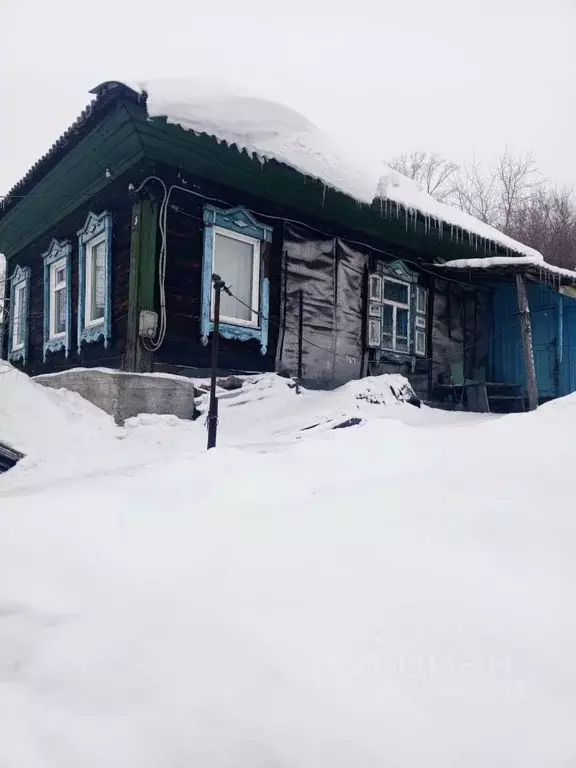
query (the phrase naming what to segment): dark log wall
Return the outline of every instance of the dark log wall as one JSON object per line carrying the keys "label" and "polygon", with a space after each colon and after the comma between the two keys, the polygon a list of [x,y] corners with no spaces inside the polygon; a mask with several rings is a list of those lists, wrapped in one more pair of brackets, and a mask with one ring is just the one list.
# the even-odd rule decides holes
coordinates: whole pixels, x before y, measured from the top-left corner
{"label": "dark log wall", "polygon": [[[190,189],[196,195],[177,190],[171,194],[167,220],[167,247],[166,286],[167,331],[164,343],[154,357],[155,370],[177,370],[182,373],[200,374],[207,373],[211,360],[211,346],[202,344],[200,331],[202,266],[204,225],[203,220],[204,205],[209,202],[223,209],[240,205],[253,210],[255,218],[273,227],[273,241],[264,248],[270,282],[270,302],[268,348],[266,354],[262,356],[258,341],[242,342],[220,338],[219,367],[222,372],[248,372],[273,371],[275,367],[275,354],[278,335],[283,228],[282,220],[267,218],[276,214],[266,202],[233,189],[212,184],[205,180],[180,178],[174,170],[167,166],[154,169],[167,185],[178,184]],[[156,199],[161,202],[160,194]]]}
{"label": "dark log wall", "polygon": [[[31,270],[28,361],[25,370],[31,375],[54,372],[74,367],[87,366],[122,367],[126,346],[130,244],[131,211],[133,202],[128,194],[128,179],[121,179],[111,185],[103,192],[28,245],[25,249],[10,258],[7,268],[9,277],[18,264]],[[112,340],[106,350],[102,341],[83,345],[81,353],[77,354],[78,263],[78,248],[77,231],[82,228],[90,211],[98,214],[105,210],[113,214],[112,278]],[[47,249],[52,238],[70,241],[72,246],[72,348],[68,359],[63,351],[48,354],[46,362],[43,361],[44,295],[44,264],[41,256]],[[4,350],[8,341],[4,338]]]}

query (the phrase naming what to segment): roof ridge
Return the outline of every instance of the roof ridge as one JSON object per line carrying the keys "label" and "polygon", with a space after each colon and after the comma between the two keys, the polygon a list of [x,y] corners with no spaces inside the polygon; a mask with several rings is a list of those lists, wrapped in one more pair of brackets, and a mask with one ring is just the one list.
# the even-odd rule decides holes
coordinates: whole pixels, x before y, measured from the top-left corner
{"label": "roof ridge", "polygon": [[4,196],[0,196],[0,216],[21,198],[26,196],[30,189],[38,183],[50,169],[52,165],[65,151],[69,149],[71,144],[81,139],[91,125],[95,115],[117,100],[121,96],[129,96],[133,101],[141,102],[145,101],[145,95],[137,92],[119,81],[106,81],[93,88],[88,92],[96,96],[86,106],[75,120],[60,136],[51,146],[48,151],[37,160],[26,173]]}

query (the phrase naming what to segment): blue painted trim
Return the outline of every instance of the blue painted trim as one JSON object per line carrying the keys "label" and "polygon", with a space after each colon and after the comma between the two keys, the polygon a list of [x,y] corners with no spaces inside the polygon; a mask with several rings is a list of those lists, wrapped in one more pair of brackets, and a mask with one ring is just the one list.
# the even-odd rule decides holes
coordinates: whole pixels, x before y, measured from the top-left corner
{"label": "blue painted trim", "polygon": [[418,273],[410,270],[402,260],[396,260],[392,262],[385,262],[381,260],[377,262],[377,273],[386,276],[400,280],[409,283],[418,283]]}
{"label": "blue painted trim", "polygon": [[563,318],[564,304],[563,297],[560,293],[556,294],[557,308],[556,351],[556,395],[559,396],[563,393],[563,352],[564,316]]}
{"label": "blue painted trim", "polygon": [[[19,264],[15,269],[10,279],[10,304],[9,327],[8,352],[8,359],[12,362],[21,362],[24,366],[27,363],[29,350],[29,319],[31,271],[29,267],[22,268]],[[23,346],[15,350],[12,349],[14,320],[15,298],[16,288],[24,283],[25,285],[25,293],[24,297],[25,301],[23,316]]]}
{"label": "blue painted trim", "polygon": [[[48,351],[54,352],[64,350],[66,358],[70,356],[71,344],[72,318],[72,293],[71,244],[68,240],[59,242],[53,238],[48,249],[42,256],[44,263],[44,334],[43,357],[45,363]],[[50,339],[51,289],[50,273],[52,264],[65,259],[66,271],[66,328],[64,338]]]}
{"label": "blue painted trim", "polygon": [[[83,227],[78,232],[79,255],[78,310],[78,351],[80,355],[82,342],[89,343],[104,341],[104,348],[108,347],[111,338],[112,324],[112,299],[111,295],[112,279],[112,247],[113,219],[111,214],[105,211],[98,215],[90,212]],[[86,251],[91,242],[102,234],[106,232],[106,261],[105,310],[102,322],[94,326],[86,327],[85,323],[86,263]]]}
{"label": "blue painted trim", "polygon": [[[214,326],[210,318],[212,295],[212,281],[214,254],[214,227],[220,227],[265,242],[271,242],[273,229],[266,225],[260,223],[247,211],[240,207],[224,210],[206,204],[204,211],[204,248],[202,274],[201,342],[206,346]],[[259,311],[259,327],[250,327],[222,322],[219,327],[220,335],[228,339],[240,341],[256,340],[260,342],[260,351],[262,355],[266,354],[268,343],[269,311],[269,297],[270,293],[269,278],[265,276],[264,262],[261,248]]]}
{"label": "blue painted trim", "polygon": [[226,210],[217,208],[210,205],[205,205],[203,217],[205,224],[220,227],[266,242],[272,242],[272,237],[273,229],[269,226],[257,221],[248,210],[240,206]]}

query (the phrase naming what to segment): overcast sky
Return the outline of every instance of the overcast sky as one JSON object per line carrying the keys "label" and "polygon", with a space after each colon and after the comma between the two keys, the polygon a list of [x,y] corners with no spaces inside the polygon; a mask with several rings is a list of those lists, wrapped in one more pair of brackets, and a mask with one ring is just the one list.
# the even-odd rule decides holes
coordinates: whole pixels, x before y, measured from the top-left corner
{"label": "overcast sky", "polygon": [[459,162],[473,155],[486,161],[507,146],[517,151],[533,151],[541,170],[555,182],[576,184],[576,0],[293,0],[279,4],[269,0],[199,2],[185,0],[100,0],[89,7],[77,0],[0,0],[0,194],[6,192],[52,144],[90,100],[88,90],[103,80],[128,78],[135,81],[160,76],[213,75],[241,83],[298,109],[319,126],[378,149],[384,161],[402,151],[421,149],[437,151]]}

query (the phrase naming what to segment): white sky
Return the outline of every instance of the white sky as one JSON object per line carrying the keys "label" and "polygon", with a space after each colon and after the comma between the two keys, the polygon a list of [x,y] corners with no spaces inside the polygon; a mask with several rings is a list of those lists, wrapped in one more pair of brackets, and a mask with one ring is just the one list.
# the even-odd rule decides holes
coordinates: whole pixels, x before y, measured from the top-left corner
{"label": "white sky", "polygon": [[0,193],[6,192],[50,146],[89,101],[88,89],[107,79],[143,79],[162,76],[213,75],[246,84],[268,96],[298,109],[324,129],[378,149],[384,161],[401,152],[416,149],[435,150],[459,162],[474,155],[487,160],[506,147],[533,151],[541,170],[555,182],[576,184],[576,0],[317,0],[293,0],[280,6],[269,0],[220,0],[213,4],[196,0],[101,0],[89,7],[75,0],[0,0]]}

